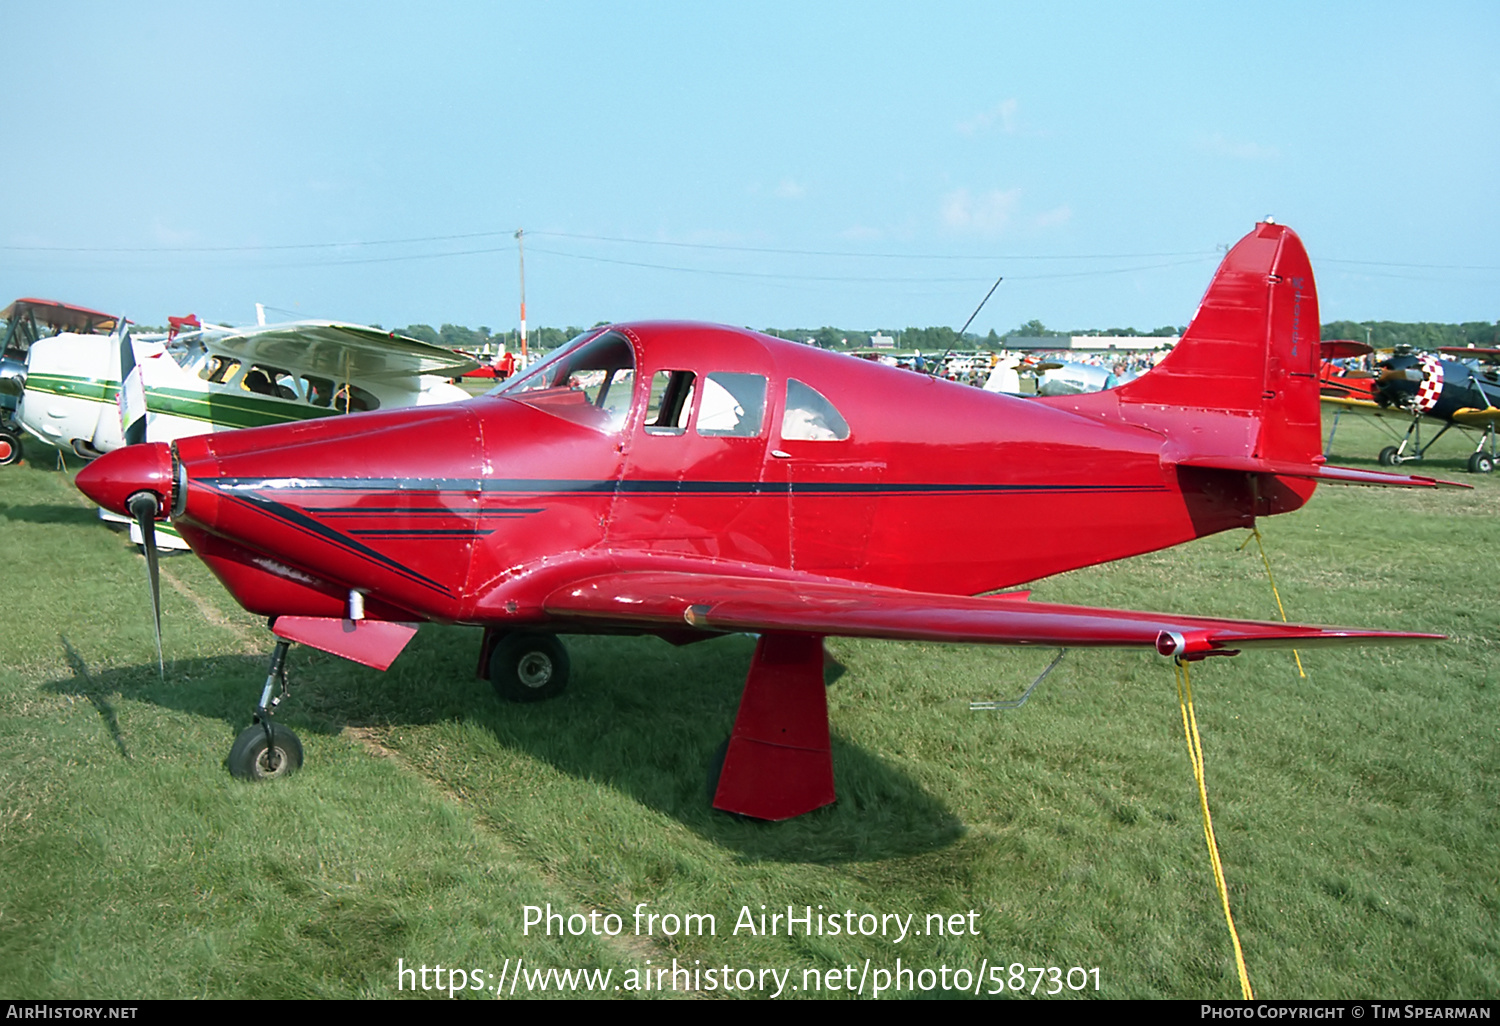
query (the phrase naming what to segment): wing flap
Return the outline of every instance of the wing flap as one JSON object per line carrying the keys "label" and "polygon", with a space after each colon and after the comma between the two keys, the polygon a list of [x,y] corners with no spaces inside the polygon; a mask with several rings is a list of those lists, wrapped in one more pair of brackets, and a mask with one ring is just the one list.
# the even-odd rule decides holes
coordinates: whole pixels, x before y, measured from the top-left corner
{"label": "wing flap", "polygon": [[1029,602],[1020,596],[967,597],[919,593],[830,581],[766,579],[648,571],[595,576],[556,590],[543,604],[549,614],[617,625],[682,629],[683,625],[711,632],[781,632],[943,642],[1047,646],[1154,648],[1166,655],[1262,648],[1311,647],[1350,644],[1389,644],[1443,640],[1440,635],[1220,619]]}

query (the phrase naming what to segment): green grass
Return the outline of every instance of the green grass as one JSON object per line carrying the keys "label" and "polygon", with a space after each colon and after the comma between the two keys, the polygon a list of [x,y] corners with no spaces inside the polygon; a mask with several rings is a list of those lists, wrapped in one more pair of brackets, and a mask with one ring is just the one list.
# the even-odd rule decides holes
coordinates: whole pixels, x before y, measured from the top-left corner
{"label": "green grass", "polygon": [[[263,681],[269,638],[191,555],[164,560],[165,683],[157,677],[141,561],[121,536],[102,527],[45,450],[36,464],[0,471],[10,622],[0,637],[0,988],[5,997],[394,997],[397,962],[499,969],[518,955],[535,967],[633,969],[679,963],[788,971],[896,967],[1099,966],[1102,997],[1236,998],[1231,949],[1209,869],[1169,664],[1149,653],[1073,652],[1020,711],[969,713],[967,700],[1018,695],[1051,653],[831,639],[845,672],[829,689],[839,803],[786,824],[747,823],[709,810],[705,782],[711,755],[730,729],[753,641],[737,636],[677,649],[651,639],[573,638],[574,684],[555,702],[505,705],[473,673],[478,630],[427,625],[385,675],[300,647],[291,652],[292,698],[280,717],[303,736],[309,764],[293,779],[257,787],[231,780],[221,764]],[[1250,654],[1196,665],[1193,678],[1216,829],[1252,980],[1262,998],[1493,998],[1500,994],[1497,840],[1496,604],[1490,594],[1500,483],[1461,472],[1462,441],[1445,439],[1421,472],[1464,480],[1473,492],[1321,488],[1307,509],[1261,525],[1292,620],[1450,633],[1440,646],[1306,651],[1302,680],[1287,653]],[[1260,618],[1276,616],[1259,557],[1239,533],[1041,582],[1036,599]],[[979,936],[872,938],[732,935],[738,910],[765,906],[884,913],[978,913]],[[550,904],[561,911],[622,914],[622,938],[522,936],[521,906]],[[649,911],[716,914],[717,937],[632,937],[628,923],[639,902]],[[1344,421],[1332,462],[1369,467],[1383,440],[1374,428]]]}

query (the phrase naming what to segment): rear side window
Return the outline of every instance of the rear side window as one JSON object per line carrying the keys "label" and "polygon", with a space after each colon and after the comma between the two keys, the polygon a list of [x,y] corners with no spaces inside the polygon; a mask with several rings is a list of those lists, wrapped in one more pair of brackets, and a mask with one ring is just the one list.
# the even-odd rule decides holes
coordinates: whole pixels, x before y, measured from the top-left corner
{"label": "rear side window", "polygon": [[828,399],[810,386],[796,379],[788,379],[786,401],[781,429],[781,437],[786,440],[831,441],[845,441],[850,435],[848,423]]}
{"label": "rear side window", "polygon": [[757,374],[717,372],[705,377],[697,420],[697,433],[703,436],[738,437],[752,437],[760,434],[764,413],[767,378]]}

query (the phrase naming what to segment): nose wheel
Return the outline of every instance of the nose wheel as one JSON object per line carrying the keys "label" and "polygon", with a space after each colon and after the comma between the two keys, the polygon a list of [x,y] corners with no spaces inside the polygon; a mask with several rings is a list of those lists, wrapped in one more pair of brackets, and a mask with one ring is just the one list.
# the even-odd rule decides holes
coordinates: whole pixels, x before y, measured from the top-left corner
{"label": "nose wheel", "polygon": [[237,778],[254,781],[264,781],[288,776],[303,765],[303,750],[299,739],[294,732],[281,725],[268,722],[254,724],[242,731],[231,748],[227,761],[231,774]]}
{"label": "nose wheel", "polygon": [[[252,724],[240,733],[231,748],[226,763],[232,775],[240,779],[255,781],[271,780],[288,776],[302,767],[304,756],[300,740],[292,730],[272,721],[273,712],[289,694],[284,661],[291,642],[279,639],[273,652],[269,670],[259,704],[255,710]],[[281,692],[272,697],[273,688],[279,683]]]}
{"label": "nose wheel", "polygon": [[18,434],[6,428],[0,428],[0,466],[8,466],[19,462],[23,455],[22,444]]}

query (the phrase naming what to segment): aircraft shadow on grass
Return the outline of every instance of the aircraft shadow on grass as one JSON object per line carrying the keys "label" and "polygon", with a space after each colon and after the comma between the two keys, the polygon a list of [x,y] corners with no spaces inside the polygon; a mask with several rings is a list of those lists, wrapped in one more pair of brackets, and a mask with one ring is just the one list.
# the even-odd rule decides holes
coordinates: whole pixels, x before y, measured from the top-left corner
{"label": "aircraft shadow on grass", "polygon": [[0,521],[29,523],[47,525],[97,525],[100,521],[97,510],[74,504],[39,504],[15,505],[0,503]]}
{"label": "aircraft shadow on grass", "polygon": [[[942,802],[880,756],[834,732],[833,759],[841,796],[836,805],[783,823],[760,823],[710,809],[708,792],[735,716],[754,639],[736,635],[677,649],[651,638],[570,637],[575,682],[565,694],[546,702],[520,704],[503,701],[473,672],[474,628],[426,625],[392,669],[382,674],[308,648],[294,648],[288,669],[292,700],[278,717],[297,730],[336,736],[346,727],[386,728],[463,721],[489,731],[500,746],[546,762],[563,774],[604,784],[746,858],[799,862],[834,862],[919,855],[946,847],[962,836],[962,823]],[[82,697],[93,704],[122,756],[129,757],[130,729],[119,722],[114,697],[222,720],[231,734],[245,727],[266,672],[266,657],[236,656],[168,660],[165,681],[150,662],[116,669],[89,669],[89,654],[59,636],[72,675],[43,685],[52,692]],[[839,688],[837,669],[827,675],[833,690]]]}

